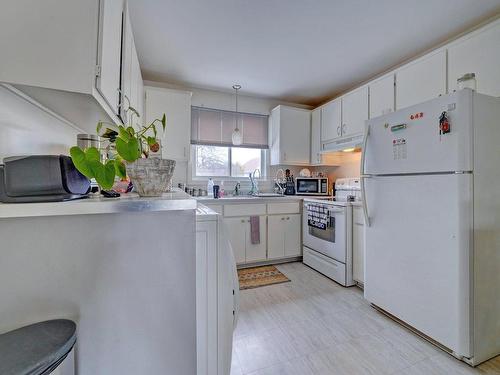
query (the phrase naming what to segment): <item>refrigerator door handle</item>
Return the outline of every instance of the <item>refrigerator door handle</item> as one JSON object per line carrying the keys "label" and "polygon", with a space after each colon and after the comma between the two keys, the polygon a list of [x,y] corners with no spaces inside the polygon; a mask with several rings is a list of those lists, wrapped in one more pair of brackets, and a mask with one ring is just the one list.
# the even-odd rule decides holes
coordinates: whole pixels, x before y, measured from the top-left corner
{"label": "refrigerator door handle", "polygon": [[367,142],[369,134],[369,124],[366,124],[364,137],[363,138],[362,154],[360,170],[360,181],[361,185],[362,203],[363,210],[365,221],[365,225],[369,227],[370,225],[370,219],[368,213],[368,209],[365,190],[365,178],[370,177],[365,175],[365,166],[366,150]]}
{"label": "refrigerator door handle", "polygon": [[368,209],[366,197],[365,188],[365,178],[369,178],[371,176],[362,175],[360,179],[361,186],[362,200],[362,205],[365,221],[365,225],[369,227],[370,227],[370,219],[368,213]]}
{"label": "refrigerator door handle", "polygon": [[369,124],[366,124],[365,131],[363,139],[362,149],[362,153],[360,169],[360,176],[366,175],[365,174],[365,166],[366,150],[367,142],[369,134]]}

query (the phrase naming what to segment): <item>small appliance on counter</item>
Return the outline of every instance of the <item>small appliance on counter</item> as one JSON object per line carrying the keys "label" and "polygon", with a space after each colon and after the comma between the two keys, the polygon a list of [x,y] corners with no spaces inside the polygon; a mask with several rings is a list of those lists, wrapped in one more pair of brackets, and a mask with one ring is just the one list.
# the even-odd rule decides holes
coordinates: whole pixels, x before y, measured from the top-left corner
{"label": "small appliance on counter", "polygon": [[329,184],[328,182],[328,178],[324,177],[297,177],[295,184],[296,195],[328,195],[328,188]]}
{"label": "small appliance on counter", "polygon": [[48,202],[63,201],[82,198],[86,197],[90,189],[90,181],[76,169],[70,157],[62,155],[36,155],[32,156],[21,156],[4,158],[3,162],[0,166],[0,202],[7,203]]}

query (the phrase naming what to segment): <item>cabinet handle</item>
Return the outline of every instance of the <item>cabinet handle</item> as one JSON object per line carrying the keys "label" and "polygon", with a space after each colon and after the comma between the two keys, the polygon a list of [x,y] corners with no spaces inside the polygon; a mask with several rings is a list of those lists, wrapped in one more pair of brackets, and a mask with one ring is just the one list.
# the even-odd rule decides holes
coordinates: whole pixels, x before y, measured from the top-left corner
{"label": "cabinet handle", "polygon": [[287,217],[286,220],[289,220],[290,218],[291,217]]}
{"label": "cabinet handle", "polygon": [[284,216],[283,218],[282,216],[281,220],[285,220]]}
{"label": "cabinet handle", "polygon": [[347,124],[343,124],[342,127],[342,133],[345,134],[346,132],[346,130]]}
{"label": "cabinet handle", "polygon": [[337,135],[340,136],[341,134],[341,126],[338,126],[337,129]]}
{"label": "cabinet handle", "polygon": [[245,223],[245,220],[243,219],[242,218],[241,223]]}

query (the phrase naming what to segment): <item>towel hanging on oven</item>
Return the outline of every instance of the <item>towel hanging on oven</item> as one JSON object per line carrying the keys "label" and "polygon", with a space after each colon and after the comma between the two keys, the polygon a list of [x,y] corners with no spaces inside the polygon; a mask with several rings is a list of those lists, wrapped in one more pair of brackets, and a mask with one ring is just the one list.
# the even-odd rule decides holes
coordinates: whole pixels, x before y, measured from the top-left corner
{"label": "towel hanging on oven", "polygon": [[307,208],[308,220],[308,225],[319,229],[326,230],[328,225],[329,216],[329,212],[328,207],[323,205],[313,204],[308,204]]}

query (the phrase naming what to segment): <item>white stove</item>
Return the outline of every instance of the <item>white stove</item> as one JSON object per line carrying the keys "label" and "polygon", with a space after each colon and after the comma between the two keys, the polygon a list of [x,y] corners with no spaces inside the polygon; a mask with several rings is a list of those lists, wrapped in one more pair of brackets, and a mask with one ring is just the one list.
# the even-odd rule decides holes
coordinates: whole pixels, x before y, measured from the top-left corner
{"label": "white stove", "polygon": [[336,180],[335,200],[322,198],[304,198],[303,221],[303,262],[309,266],[329,277],[343,286],[350,286],[355,285],[352,276],[352,201],[358,201],[361,196],[359,178],[345,178]]}

